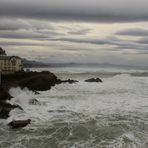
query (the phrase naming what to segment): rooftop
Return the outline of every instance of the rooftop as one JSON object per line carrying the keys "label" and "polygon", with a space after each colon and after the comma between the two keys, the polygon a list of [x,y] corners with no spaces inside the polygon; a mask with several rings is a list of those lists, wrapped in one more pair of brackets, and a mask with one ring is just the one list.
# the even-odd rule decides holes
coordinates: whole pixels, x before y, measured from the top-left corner
{"label": "rooftop", "polygon": [[4,56],[0,55],[0,60],[9,60],[13,58],[22,59],[20,57],[16,56],[8,56],[2,55]]}

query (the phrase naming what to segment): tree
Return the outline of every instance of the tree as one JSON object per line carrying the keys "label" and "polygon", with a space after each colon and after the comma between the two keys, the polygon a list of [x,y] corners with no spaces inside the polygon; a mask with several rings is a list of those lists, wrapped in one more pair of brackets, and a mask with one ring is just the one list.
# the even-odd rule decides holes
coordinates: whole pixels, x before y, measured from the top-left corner
{"label": "tree", "polygon": [[0,55],[6,55],[5,49],[4,51],[0,46]]}

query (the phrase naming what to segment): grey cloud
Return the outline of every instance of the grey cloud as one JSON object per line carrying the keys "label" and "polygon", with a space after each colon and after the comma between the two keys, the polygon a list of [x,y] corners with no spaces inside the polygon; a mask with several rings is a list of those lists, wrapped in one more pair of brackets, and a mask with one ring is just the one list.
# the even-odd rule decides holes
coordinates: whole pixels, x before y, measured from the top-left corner
{"label": "grey cloud", "polygon": [[82,29],[77,30],[73,31],[69,31],[68,33],[70,34],[79,35],[85,35],[92,29],[84,28]]}
{"label": "grey cloud", "polygon": [[57,30],[53,26],[46,22],[29,20],[28,21],[24,19],[25,20],[19,19],[2,19],[0,22],[0,38],[18,39],[30,39],[47,40],[52,37],[54,37],[60,35],[64,35],[63,33],[57,32]]}
{"label": "grey cloud", "polygon": [[49,40],[58,35],[64,35],[62,34],[50,31],[42,31],[38,32],[40,31],[33,32],[29,31],[31,32],[27,31],[29,32],[26,31],[24,32],[18,31],[12,31],[14,32],[10,31],[7,31],[3,32],[5,31],[0,31],[0,38],[7,39],[24,39],[39,40]]}
{"label": "grey cloud", "polygon": [[119,50],[130,49],[142,51],[143,50],[148,50],[148,46],[143,45],[136,43],[130,43],[127,45],[126,43],[122,43],[120,44],[115,47],[114,48],[114,49]]}
{"label": "grey cloud", "polygon": [[50,35],[35,33],[37,32],[18,32],[4,31],[6,32],[1,31],[0,34],[0,38],[5,38],[20,39],[49,39],[50,37]]}
{"label": "grey cloud", "polygon": [[50,39],[53,41],[63,41],[67,42],[80,43],[94,44],[98,45],[101,44],[105,45],[103,44],[111,44],[111,41],[110,41],[106,39],[94,39],[84,38],[86,39],[82,38],[83,39],[79,38],[58,38],[56,39]]}
{"label": "grey cloud", "polygon": [[138,52],[135,54],[140,55],[147,55],[148,53],[147,51],[143,51],[145,52]]}
{"label": "grey cloud", "polygon": [[[32,33],[28,34],[24,34],[22,37],[22,34],[17,34],[11,36],[10,34],[6,34],[5,33],[5,38],[17,38],[21,39],[22,38],[28,38],[36,40],[40,40],[40,42],[29,42],[27,43],[22,41],[16,42],[8,41],[2,42],[1,40],[0,45],[3,46],[24,46],[51,46],[50,42],[51,43],[57,48],[62,51],[92,51],[95,49],[100,48],[98,49],[102,49],[105,51],[119,51],[129,49],[142,51],[143,50],[148,50],[148,45],[146,45],[140,43],[140,41],[135,42],[129,41],[121,40],[117,38],[96,39],[88,38],[61,38],[53,39],[52,37],[40,34],[40,35]],[[79,44],[77,48],[77,45],[65,44],[61,45],[58,43],[59,41]],[[92,45],[92,48],[90,48],[86,45],[88,44],[92,44]],[[108,45],[111,47],[102,46],[103,45]],[[83,47],[80,46],[81,43],[85,45],[85,46],[82,45]],[[2,35],[4,38],[4,35],[1,34],[0,33],[0,38],[1,36]],[[48,42],[44,42],[45,39]],[[147,39],[147,44],[148,44],[148,40]],[[101,47],[101,48],[98,46],[101,45]],[[95,46],[93,46],[93,45],[97,45]]]}
{"label": "grey cloud", "polygon": [[[139,41],[136,42],[123,40],[116,38],[112,37],[114,38],[108,37],[110,38],[103,39],[99,39],[85,38],[81,39],[83,38],[65,38],[53,39],[50,40],[54,41],[62,41],[76,43],[92,44],[95,45],[108,45],[113,46],[107,49],[103,49],[105,50],[112,51],[117,51],[129,49],[137,50],[141,51],[142,50],[148,50],[148,46],[147,45],[143,45],[141,44],[142,40],[141,42]],[[148,37],[147,40],[145,38],[145,44],[148,44]],[[68,48],[67,49],[68,51]]]}
{"label": "grey cloud", "polygon": [[148,44],[148,37],[145,37],[140,39],[136,42],[138,43],[143,44]]}
{"label": "grey cloud", "polygon": [[5,19],[1,19],[0,24],[0,30],[10,30],[8,31],[12,30],[13,31],[22,29],[26,29],[30,28],[28,24],[23,22],[18,21],[10,19],[11,20]]}
{"label": "grey cloud", "polygon": [[118,50],[125,49],[129,48],[128,49],[130,48],[131,49],[137,48],[136,49],[138,48],[139,50],[138,45],[138,44],[132,42],[124,41],[126,40],[121,40],[115,37],[110,37],[108,38],[100,39],[84,38],[64,38],[50,39],[52,41],[62,41],[66,42],[79,43],[87,44],[100,45],[111,45],[116,46],[117,51]]}
{"label": "grey cloud", "polygon": [[[98,45],[98,46],[100,49],[99,45],[108,45],[113,46],[109,48],[105,48],[101,47],[104,51],[117,51],[129,49],[138,50],[144,50],[148,49],[147,46],[142,45],[137,42],[128,41],[119,39],[116,37],[108,37],[110,38],[100,39],[84,38],[65,38],[53,39],[50,40],[54,41],[61,41],[68,42],[77,43],[81,44],[79,43],[87,44]],[[73,48],[69,47],[65,49],[67,50],[75,50],[75,47]],[[88,50],[84,47],[83,49],[79,49],[82,50]]]}
{"label": "grey cloud", "polygon": [[80,0],[82,1],[77,0],[73,1],[73,0],[42,0],[43,1],[37,0],[20,0],[1,0],[0,3],[0,16],[3,17],[17,17],[21,18],[23,17],[27,18],[46,19],[60,20],[79,21],[87,21],[108,22],[117,22],[144,21],[148,21],[148,8],[147,10],[148,1],[144,0],[137,1],[133,0],[123,0],[125,1],[119,0],[109,0],[111,1],[105,0]]}
{"label": "grey cloud", "polygon": [[129,53],[131,52],[123,52],[124,55],[147,55],[148,53],[148,51],[144,50],[139,50],[141,51],[137,50],[134,52]]}
{"label": "grey cloud", "polygon": [[148,30],[147,29],[139,28],[129,28],[131,29],[127,29],[119,31],[114,34],[118,35],[122,35],[133,36],[148,36]]}
{"label": "grey cloud", "polygon": [[43,47],[44,46],[49,46],[49,43],[48,45],[44,43],[33,43],[29,42],[25,43],[27,42],[12,41],[0,41],[0,46],[11,46],[9,47],[16,46],[38,46],[36,47],[41,46]]}
{"label": "grey cloud", "polygon": [[7,18],[1,18],[0,25],[0,32],[1,30],[10,31],[24,30],[28,30],[29,31],[31,30],[38,31],[36,30],[40,31],[42,30],[55,31],[55,27],[48,22],[46,21],[35,20],[29,19],[21,19],[17,18],[15,19],[9,18],[5,17]]}

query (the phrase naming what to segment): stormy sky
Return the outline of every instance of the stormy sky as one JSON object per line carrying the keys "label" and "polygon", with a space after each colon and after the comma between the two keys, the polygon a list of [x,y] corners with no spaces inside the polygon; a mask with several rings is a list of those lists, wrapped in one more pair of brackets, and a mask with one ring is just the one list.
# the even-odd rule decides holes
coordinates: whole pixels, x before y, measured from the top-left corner
{"label": "stormy sky", "polygon": [[106,62],[118,64],[139,65],[144,66],[148,66],[148,8],[147,10],[148,0],[74,0],[0,0],[0,46],[4,48],[9,55],[17,55],[32,60],[36,60],[50,63],[54,62],[60,63],[60,62],[101,63]]}

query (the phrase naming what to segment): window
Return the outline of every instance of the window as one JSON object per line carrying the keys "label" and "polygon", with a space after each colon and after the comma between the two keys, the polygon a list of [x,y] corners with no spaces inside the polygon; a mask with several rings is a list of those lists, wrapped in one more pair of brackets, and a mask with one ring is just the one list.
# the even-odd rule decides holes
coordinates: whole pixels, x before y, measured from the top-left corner
{"label": "window", "polygon": [[11,62],[14,67],[16,64],[16,59],[12,58],[14,59],[11,59]]}

